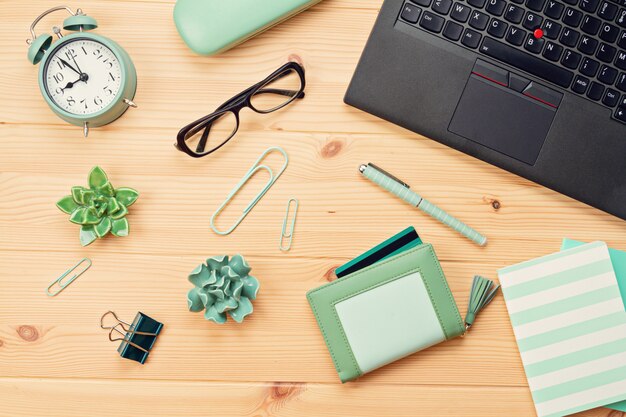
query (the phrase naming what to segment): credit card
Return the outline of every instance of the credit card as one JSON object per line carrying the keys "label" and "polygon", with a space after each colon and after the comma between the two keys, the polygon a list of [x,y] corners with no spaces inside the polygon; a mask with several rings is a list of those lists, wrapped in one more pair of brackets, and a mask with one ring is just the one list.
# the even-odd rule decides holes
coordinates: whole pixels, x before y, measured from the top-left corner
{"label": "credit card", "polygon": [[395,255],[417,246],[423,243],[414,227],[411,226],[364,253],[358,257],[339,267],[335,271],[336,276],[340,278],[367,267]]}

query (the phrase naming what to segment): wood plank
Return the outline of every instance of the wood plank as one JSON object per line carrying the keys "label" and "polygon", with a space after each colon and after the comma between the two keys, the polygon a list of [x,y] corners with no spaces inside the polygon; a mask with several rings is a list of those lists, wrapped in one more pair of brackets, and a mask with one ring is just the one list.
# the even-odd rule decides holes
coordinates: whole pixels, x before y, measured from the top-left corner
{"label": "wood plank", "polygon": [[[400,387],[357,382],[348,385],[299,383],[295,384],[277,382],[265,384],[153,381],[139,380],[116,382],[104,380],[22,379],[18,380],[2,378],[0,382],[0,417],[31,417],[36,414],[51,417],[93,417],[117,415],[140,417],[183,415],[190,417],[218,416],[223,417],[263,416],[286,417],[316,416],[320,417],[367,416],[413,416],[417,415],[445,417],[468,416],[495,417],[526,417],[535,413],[526,388],[479,386],[475,387],[410,385]],[[574,415],[574,417],[619,417],[621,413],[602,408]],[[381,403],[381,397],[389,400]]]}
{"label": "wood plank", "polygon": [[[202,315],[187,312],[186,293],[191,287],[185,277],[205,256],[178,256],[90,253],[93,267],[56,298],[45,296],[45,288],[53,278],[84,255],[81,251],[61,256],[56,252],[0,251],[0,266],[17,273],[0,275],[0,318],[0,361],[4,376],[83,378],[144,378],[186,380],[218,379],[225,381],[278,381],[337,382],[338,378],[305,297],[305,292],[333,279],[329,270],[333,265],[326,260],[282,257],[278,255],[248,258],[261,284],[260,297],[254,302],[255,312],[241,325],[231,323],[221,326],[205,321]],[[525,380],[502,299],[498,298],[467,337],[454,340],[391,365],[363,378],[374,383],[397,384],[472,384],[525,386]],[[139,310],[165,323],[165,328],[145,367],[117,357],[116,344],[108,343],[106,331],[99,329],[99,317],[110,309],[130,321]],[[465,309],[472,273],[490,269],[488,265],[448,262],[443,265],[460,308]],[[208,353],[219,360],[197,361]]]}
{"label": "wood plank", "polygon": [[[348,386],[311,384],[225,384],[135,380],[119,383],[103,380],[84,381],[45,379],[0,379],[0,416],[9,417],[44,415],[48,417],[97,416],[121,415],[130,416],[164,416],[179,415],[204,417],[208,415],[224,417],[235,416],[317,416],[321,417],[342,416],[397,416],[420,415],[455,416],[462,415],[503,416],[527,416],[533,413],[532,405],[529,406],[527,390],[523,388],[405,386],[393,387],[368,383],[353,383]],[[441,407],[449,397],[455,398],[455,403]],[[607,416],[606,412],[598,412],[587,416]],[[490,404],[490,411],[483,412],[485,402]],[[389,402],[381,403],[379,398],[387,398]]]}
{"label": "wood plank", "polygon": [[[36,135],[26,135],[25,127],[5,125],[0,134],[0,161],[5,171],[0,174],[0,191],[6,198],[0,202],[1,248],[9,250],[30,249],[35,240],[43,250],[75,250],[78,244],[77,230],[53,204],[75,185],[85,184],[88,171],[96,162],[105,168],[116,186],[131,186],[139,190],[142,196],[128,215],[134,231],[128,239],[107,239],[91,246],[99,251],[170,254],[196,251],[204,254],[206,245],[219,241],[226,250],[273,256],[287,199],[295,195],[302,202],[293,254],[347,259],[409,224],[414,224],[426,240],[436,245],[439,254],[443,260],[481,260],[502,266],[557,250],[561,239],[566,236],[588,241],[601,239],[616,247],[626,247],[626,224],[618,219],[469,157],[459,154],[429,140],[414,140],[408,136],[393,137],[383,140],[373,135],[328,136],[299,134],[294,132],[244,134],[213,157],[195,161],[172,149],[171,138],[153,144],[150,135],[130,138],[123,132],[115,132],[105,140],[77,144],[64,136],[61,129],[39,129]],[[290,153],[291,162],[285,174],[233,235],[221,239],[210,231],[207,221],[228,192],[268,145],[281,145]],[[479,248],[436,221],[395,199],[361,177],[356,169],[360,163],[369,161],[388,167],[426,197],[487,235],[491,241],[487,248]],[[234,207],[226,211],[223,226],[240,212]],[[407,149],[413,150],[404,156],[395,152],[381,153],[379,149]],[[248,195],[259,189],[264,179],[260,178]],[[185,239],[169,239],[178,231]],[[19,152],[22,145],[35,152]],[[269,160],[277,168],[281,161]],[[239,207],[247,200],[242,196]],[[345,242],[359,242],[357,246]]]}

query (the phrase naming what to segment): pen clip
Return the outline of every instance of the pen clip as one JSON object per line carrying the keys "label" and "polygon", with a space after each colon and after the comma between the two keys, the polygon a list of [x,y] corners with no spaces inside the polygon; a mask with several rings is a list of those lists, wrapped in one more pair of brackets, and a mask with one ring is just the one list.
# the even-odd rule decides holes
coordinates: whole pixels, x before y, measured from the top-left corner
{"label": "pen clip", "polygon": [[389,177],[403,186],[407,188],[411,187],[406,183],[383,169],[372,163],[368,163],[368,167],[369,166],[378,171]]}

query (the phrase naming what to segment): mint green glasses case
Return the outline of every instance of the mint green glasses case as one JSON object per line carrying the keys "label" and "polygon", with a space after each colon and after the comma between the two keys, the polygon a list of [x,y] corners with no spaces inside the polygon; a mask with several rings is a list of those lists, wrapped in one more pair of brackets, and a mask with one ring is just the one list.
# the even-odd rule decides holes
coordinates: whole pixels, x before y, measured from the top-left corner
{"label": "mint green glasses case", "polygon": [[188,46],[195,52],[201,55],[214,55],[225,51],[285,20],[321,1],[322,0],[178,0],[174,9],[174,21],[180,35]]}
{"label": "mint green glasses case", "polygon": [[322,333],[341,381],[347,382],[380,367],[416,352],[463,334],[465,326],[433,248],[430,244],[424,244],[308,292],[307,297]]}

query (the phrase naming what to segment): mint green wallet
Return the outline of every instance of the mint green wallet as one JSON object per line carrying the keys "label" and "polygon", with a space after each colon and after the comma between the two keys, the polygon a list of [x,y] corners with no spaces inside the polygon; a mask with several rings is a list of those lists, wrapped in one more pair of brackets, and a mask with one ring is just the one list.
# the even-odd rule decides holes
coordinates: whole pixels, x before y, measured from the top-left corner
{"label": "mint green wallet", "polygon": [[492,282],[480,277],[475,278],[468,312],[472,319],[463,321],[433,248],[431,244],[423,244],[308,292],[307,297],[322,333],[341,381],[346,382],[413,353],[464,334],[467,322],[471,325],[474,315],[492,299],[498,288],[492,289]]}
{"label": "mint green wallet", "polygon": [[319,0],[178,0],[174,9],[174,22],[179,33],[187,45],[195,52],[201,55],[214,55],[225,51],[287,19],[321,1]]}

